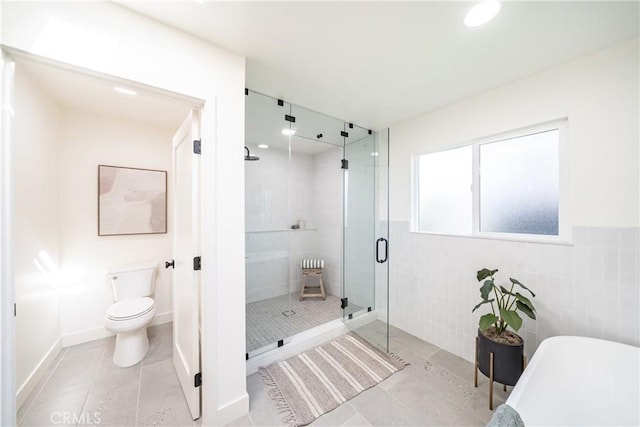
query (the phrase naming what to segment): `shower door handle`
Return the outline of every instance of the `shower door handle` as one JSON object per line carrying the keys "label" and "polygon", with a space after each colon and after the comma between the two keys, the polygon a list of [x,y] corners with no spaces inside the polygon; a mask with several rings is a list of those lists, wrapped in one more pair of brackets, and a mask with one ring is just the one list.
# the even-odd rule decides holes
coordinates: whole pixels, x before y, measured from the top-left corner
{"label": "shower door handle", "polygon": [[[379,263],[385,263],[388,259],[388,243],[387,239],[380,237],[376,242],[376,261]],[[384,259],[380,259],[380,243],[384,241]]]}

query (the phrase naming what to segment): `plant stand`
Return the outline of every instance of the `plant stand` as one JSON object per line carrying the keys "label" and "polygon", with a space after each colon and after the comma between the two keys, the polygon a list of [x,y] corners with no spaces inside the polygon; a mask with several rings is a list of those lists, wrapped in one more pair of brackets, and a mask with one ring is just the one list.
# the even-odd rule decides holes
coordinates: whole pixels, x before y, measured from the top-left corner
{"label": "plant stand", "polygon": [[[489,389],[489,409],[493,411],[493,384],[495,380],[494,360],[495,356],[494,352],[490,350],[489,355],[488,367]],[[474,384],[477,389],[478,385],[478,373],[479,369],[484,375],[488,374],[482,370],[480,366],[480,338],[476,336],[475,357]],[[503,390],[507,392],[507,385],[513,386],[517,382],[517,378],[514,380],[503,379],[499,377],[503,382]],[[522,356],[522,367],[520,373],[521,374],[526,367],[527,360],[524,354]]]}

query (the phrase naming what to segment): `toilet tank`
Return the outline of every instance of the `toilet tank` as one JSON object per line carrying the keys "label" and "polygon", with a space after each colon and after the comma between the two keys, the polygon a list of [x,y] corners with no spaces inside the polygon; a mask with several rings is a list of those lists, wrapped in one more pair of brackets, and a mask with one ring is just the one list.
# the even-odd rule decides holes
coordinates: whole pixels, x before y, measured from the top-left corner
{"label": "toilet tank", "polygon": [[134,264],[107,269],[107,277],[111,280],[115,302],[128,299],[149,296],[153,294],[155,290],[155,271],[159,262],[150,262],[146,263]]}

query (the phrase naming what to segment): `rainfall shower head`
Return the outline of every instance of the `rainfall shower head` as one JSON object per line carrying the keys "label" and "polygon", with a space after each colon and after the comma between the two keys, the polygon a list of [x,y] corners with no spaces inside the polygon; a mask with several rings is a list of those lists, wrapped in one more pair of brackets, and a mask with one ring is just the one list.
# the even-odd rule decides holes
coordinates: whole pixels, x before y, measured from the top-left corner
{"label": "rainfall shower head", "polygon": [[245,161],[256,161],[260,159],[258,156],[254,156],[250,155],[250,151],[249,151],[248,147],[245,146],[246,154],[244,158]]}

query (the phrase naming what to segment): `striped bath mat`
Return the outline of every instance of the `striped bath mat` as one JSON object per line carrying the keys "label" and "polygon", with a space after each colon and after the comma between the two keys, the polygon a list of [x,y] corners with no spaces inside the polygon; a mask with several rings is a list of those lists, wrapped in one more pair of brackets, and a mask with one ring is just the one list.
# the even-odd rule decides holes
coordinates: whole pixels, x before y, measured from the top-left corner
{"label": "striped bath mat", "polygon": [[302,426],[308,424],[323,414],[328,412],[367,389],[379,383],[394,373],[404,368],[405,363],[393,355],[388,355],[370,344],[354,333],[349,333],[337,339],[273,365],[266,368],[259,368],[266,385],[273,387],[268,393],[286,415],[283,421],[293,426]]}

